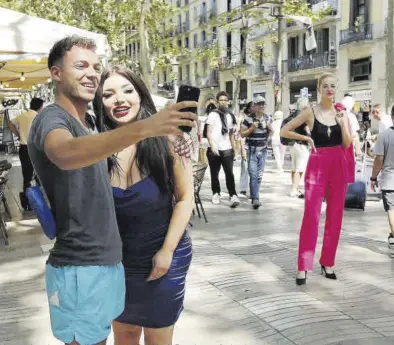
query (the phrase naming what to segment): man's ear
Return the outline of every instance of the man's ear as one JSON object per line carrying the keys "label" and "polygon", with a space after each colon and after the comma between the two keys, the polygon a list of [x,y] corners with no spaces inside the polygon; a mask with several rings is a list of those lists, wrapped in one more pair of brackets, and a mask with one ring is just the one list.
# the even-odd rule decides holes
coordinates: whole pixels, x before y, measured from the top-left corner
{"label": "man's ear", "polygon": [[61,76],[62,72],[60,67],[58,66],[52,66],[50,70],[50,72],[52,80],[59,82],[61,81]]}

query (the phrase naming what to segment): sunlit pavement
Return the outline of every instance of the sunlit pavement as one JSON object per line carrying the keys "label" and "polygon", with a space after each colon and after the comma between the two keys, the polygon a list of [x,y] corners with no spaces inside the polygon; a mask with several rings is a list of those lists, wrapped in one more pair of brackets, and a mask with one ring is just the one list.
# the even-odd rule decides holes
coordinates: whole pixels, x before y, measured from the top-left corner
{"label": "sunlit pavement", "polygon": [[[269,161],[262,185],[262,207],[257,211],[253,210],[249,200],[243,199],[238,209],[230,209],[227,195],[222,192],[222,204],[215,206],[211,204],[209,172],[206,177],[201,194],[208,218],[208,224],[197,217],[193,218],[193,227],[189,230],[193,240],[194,257],[187,284],[185,309],[176,326],[174,344],[191,345],[254,345],[268,344],[277,345],[304,344],[381,345],[394,343],[394,259],[389,258],[387,246],[388,225],[380,202],[368,201],[366,211],[346,211],[336,268],[339,281],[330,281],[320,275],[318,261],[321,244],[320,236],[315,261],[315,270],[309,274],[306,286],[296,287],[295,280],[298,233],[303,211],[303,201],[287,197],[290,185],[290,173],[278,174],[273,168],[273,162]],[[12,209],[13,221],[8,222],[10,244],[7,248],[0,243],[0,345],[35,345],[60,344],[51,335],[44,281],[44,265],[51,243],[42,233],[37,221],[31,216],[22,215],[16,203],[21,186],[21,175],[17,157],[9,158],[15,163],[6,195]],[[239,161],[234,172],[239,178]],[[222,191],[226,190],[222,175]],[[108,342],[113,345],[112,336]]]}

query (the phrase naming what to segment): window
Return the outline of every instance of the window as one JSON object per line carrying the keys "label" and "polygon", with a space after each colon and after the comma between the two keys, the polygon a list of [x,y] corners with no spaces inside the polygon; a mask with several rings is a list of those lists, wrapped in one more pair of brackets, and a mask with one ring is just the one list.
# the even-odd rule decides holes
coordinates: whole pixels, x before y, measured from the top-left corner
{"label": "window", "polygon": [[329,30],[330,29],[326,28],[316,32],[317,49],[317,53],[322,54],[329,51]]}
{"label": "window", "polygon": [[198,20],[198,10],[196,6],[195,6],[193,10],[193,14],[195,22],[199,21]]}
{"label": "window", "polygon": [[195,33],[193,38],[194,40],[193,44],[194,48],[197,48],[198,42],[198,40],[197,33]]}
{"label": "window", "polygon": [[229,13],[232,9],[232,4],[231,0],[227,0],[227,10]]}
{"label": "window", "polygon": [[369,4],[370,0],[351,0],[350,7],[351,5],[350,12],[350,27],[354,27],[356,20],[360,25],[367,24],[369,21],[368,15],[369,13]]}
{"label": "window", "polygon": [[178,47],[182,47],[182,40],[178,40],[177,43]]}
{"label": "window", "polygon": [[233,82],[231,81],[227,81],[226,84],[226,91],[229,95],[231,101],[233,98]]}
{"label": "window", "polygon": [[248,99],[247,89],[248,85],[247,84],[247,80],[243,79],[240,80],[240,85],[239,98],[240,100],[247,99]]}
{"label": "window", "polygon": [[165,70],[163,73],[163,78],[165,84],[167,81],[167,73]]}
{"label": "window", "polygon": [[189,81],[190,81],[190,65],[186,65],[186,80]]}
{"label": "window", "polygon": [[259,50],[259,66],[263,66],[264,64],[264,48],[261,47]]}
{"label": "window", "polygon": [[198,71],[198,64],[199,63],[195,62],[194,67],[194,74],[197,78],[199,74]]}
{"label": "window", "polygon": [[212,30],[212,38],[213,40],[217,39],[217,27],[213,27]]}
{"label": "window", "polygon": [[179,66],[178,68],[179,80],[182,81],[183,79],[183,70],[182,66]]}
{"label": "window", "polygon": [[202,31],[202,43],[205,43],[207,39],[206,35],[206,31],[204,31],[206,30]]}
{"label": "window", "polygon": [[228,32],[227,35],[227,56],[230,60],[232,55],[231,49],[232,43],[232,37],[231,32]]}
{"label": "window", "polygon": [[206,76],[208,71],[208,63],[207,59],[203,59],[202,63],[203,65],[203,75]]}
{"label": "window", "polygon": [[288,41],[289,48],[288,46],[289,54],[289,58],[292,59],[298,58],[299,56],[298,44],[299,40],[298,36],[296,37],[291,37]]}
{"label": "window", "polygon": [[367,81],[371,79],[372,69],[372,64],[371,57],[366,57],[368,58],[359,59],[350,61],[350,81],[352,82],[363,81]]}
{"label": "window", "polygon": [[189,0],[185,0],[185,6],[189,4]]}
{"label": "window", "polygon": [[187,48],[188,50],[189,46],[189,37],[186,37],[185,40],[185,48]]}
{"label": "window", "polygon": [[242,63],[245,64],[246,64],[246,45],[245,47],[243,46],[247,43],[245,43],[245,39],[243,34],[241,34],[240,37],[240,51],[242,55],[241,58]]}

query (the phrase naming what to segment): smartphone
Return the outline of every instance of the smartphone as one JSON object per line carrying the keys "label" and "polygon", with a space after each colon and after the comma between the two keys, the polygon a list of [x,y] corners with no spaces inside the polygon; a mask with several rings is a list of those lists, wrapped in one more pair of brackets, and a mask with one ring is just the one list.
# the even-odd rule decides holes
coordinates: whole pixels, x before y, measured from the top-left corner
{"label": "smartphone", "polygon": [[[179,91],[177,99],[177,103],[185,101],[193,101],[198,102],[200,94],[200,89],[195,87],[184,85],[179,86]],[[190,108],[186,108],[179,110],[182,112],[191,112],[195,114],[197,113],[197,107],[188,107]],[[188,133],[192,130],[192,126],[180,126],[179,128],[184,132]]]}

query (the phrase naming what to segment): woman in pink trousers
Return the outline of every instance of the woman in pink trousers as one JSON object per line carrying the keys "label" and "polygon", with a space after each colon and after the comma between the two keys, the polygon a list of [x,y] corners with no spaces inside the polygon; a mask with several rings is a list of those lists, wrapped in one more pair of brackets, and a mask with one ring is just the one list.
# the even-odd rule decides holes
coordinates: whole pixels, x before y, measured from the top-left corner
{"label": "woman in pink trousers", "polygon": [[[298,273],[296,279],[297,285],[302,285],[306,283],[307,271],[312,270],[314,257],[318,235],[318,229],[323,198],[325,197],[327,202],[326,217],[323,245],[320,259],[321,271],[327,279],[337,279],[333,268],[335,264],[335,258],[341,230],[346,189],[348,183],[354,182],[354,171],[355,165],[352,147],[352,139],[349,129],[349,122],[345,111],[335,111],[333,102],[336,91],[336,79],[333,74],[323,73],[318,80],[318,89],[321,99],[317,106],[303,110],[298,116],[283,127],[280,135],[291,139],[307,141],[312,149],[305,176],[305,208],[300,232],[298,262]],[[306,136],[295,133],[295,129],[304,124],[308,125],[311,130],[311,136]]]}

